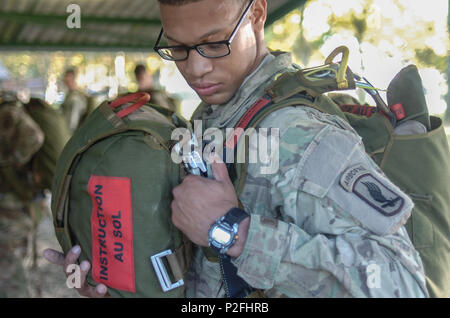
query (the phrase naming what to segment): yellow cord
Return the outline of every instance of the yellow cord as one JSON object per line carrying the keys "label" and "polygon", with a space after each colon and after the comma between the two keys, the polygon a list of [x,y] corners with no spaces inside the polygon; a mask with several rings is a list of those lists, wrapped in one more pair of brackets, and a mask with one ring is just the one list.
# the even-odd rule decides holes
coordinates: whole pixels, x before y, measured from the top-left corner
{"label": "yellow cord", "polygon": [[340,63],[340,66],[338,70],[337,79],[336,77],[338,87],[339,89],[343,89],[348,88],[348,82],[346,78],[345,77],[348,65],[349,57],[349,49],[345,46],[341,46],[337,48],[325,59],[325,64],[330,64],[334,61],[333,60],[338,54],[342,53],[342,59]]}

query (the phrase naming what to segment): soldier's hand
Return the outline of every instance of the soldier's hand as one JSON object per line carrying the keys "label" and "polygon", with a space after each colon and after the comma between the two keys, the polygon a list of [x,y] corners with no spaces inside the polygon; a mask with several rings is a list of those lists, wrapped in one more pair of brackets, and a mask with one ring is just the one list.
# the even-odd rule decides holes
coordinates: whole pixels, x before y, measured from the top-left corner
{"label": "soldier's hand", "polygon": [[[211,164],[215,180],[193,175],[188,175],[179,186],[175,187],[173,191],[174,199],[171,204],[173,224],[179,229],[194,243],[201,246],[208,246],[208,233],[211,225],[220,217],[226,214],[231,208],[238,207],[238,199],[224,163],[217,157]],[[249,224],[249,217],[241,223],[239,230],[239,238],[235,245],[229,250],[228,255],[235,257],[239,256],[242,251],[247,237]]]}
{"label": "soldier's hand", "polygon": [[[81,287],[76,289],[78,293],[82,296],[94,298],[98,298],[111,297],[107,292],[106,285],[100,284],[95,287],[88,285],[86,278],[90,268],[90,263],[87,261],[83,261],[80,265],[80,282]],[[80,246],[74,246],[65,257],[63,253],[62,253],[52,249],[45,249],[43,253],[44,258],[48,260],[51,263],[62,266],[65,274],[68,277],[70,273],[66,272],[69,265],[75,264],[80,255],[81,251]]]}

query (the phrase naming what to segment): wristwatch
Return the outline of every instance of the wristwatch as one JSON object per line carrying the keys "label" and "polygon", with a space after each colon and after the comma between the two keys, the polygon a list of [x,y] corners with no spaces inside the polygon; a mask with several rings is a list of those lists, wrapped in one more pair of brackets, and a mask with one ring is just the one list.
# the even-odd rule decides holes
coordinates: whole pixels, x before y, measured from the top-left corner
{"label": "wristwatch", "polygon": [[211,226],[209,231],[208,240],[209,245],[214,252],[221,256],[225,255],[229,248],[233,246],[238,236],[239,225],[245,218],[249,217],[249,214],[243,210],[238,208],[232,208],[223,216],[217,219]]}

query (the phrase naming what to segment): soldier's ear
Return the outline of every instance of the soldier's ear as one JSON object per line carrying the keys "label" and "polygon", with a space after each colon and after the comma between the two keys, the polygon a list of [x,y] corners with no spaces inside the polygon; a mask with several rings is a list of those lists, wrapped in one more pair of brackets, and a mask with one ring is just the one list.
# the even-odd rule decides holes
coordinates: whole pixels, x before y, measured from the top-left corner
{"label": "soldier's ear", "polygon": [[255,2],[253,5],[251,16],[252,25],[254,30],[259,32],[264,31],[264,28],[267,17],[267,1],[265,0],[255,0]]}

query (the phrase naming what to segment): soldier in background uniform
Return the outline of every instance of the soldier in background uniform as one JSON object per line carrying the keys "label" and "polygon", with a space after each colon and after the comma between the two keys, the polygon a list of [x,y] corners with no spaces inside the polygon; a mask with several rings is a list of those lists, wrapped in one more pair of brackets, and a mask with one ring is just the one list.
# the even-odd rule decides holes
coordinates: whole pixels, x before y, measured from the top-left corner
{"label": "soldier in background uniform", "polygon": [[31,166],[31,160],[43,145],[45,137],[44,132],[28,113],[21,103],[13,96],[3,94],[0,98],[0,190],[2,193],[13,192],[21,201],[29,201],[33,198]]}
{"label": "soldier in background uniform", "polygon": [[153,77],[147,70],[145,66],[139,63],[135,68],[134,72],[135,74],[136,80],[138,84],[138,92],[145,92],[151,94],[151,103],[156,105],[161,106],[173,112],[177,112],[177,101],[173,98],[169,97],[166,93],[160,90],[154,89],[153,81]]}
{"label": "soldier in background uniform", "polygon": [[29,102],[24,106],[27,112],[41,128],[45,135],[45,140],[41,148],[34,157],[32,163],[33,175],[35,186],[40,189],[51,189],[57,161],[65,145],[70,137],[70,132],[62,115],[43,100],[35,98],[31,98]]}
{"label": "soldier in background uniform", "polygon": [[[24,105],[14,98],[0,102],[0,195],[17,198],[14,208],[20,207],[32,218],[33,262],[36,263],[36,243],[34,234],[44,212],[41,208],[41,205],[36,203],[45,197],[44,192],[51,189],[56,163],[62,150],[70,136],[68,129],[62,115],[42,100],[31,98],[28,104]],[[5,206],[6,210],[11,206]]]}
{"label": "soldier in background uniform", "polygon": [[[413,246],[401,221],[394,225],[392,233],[381,235],[369,230],[376,222],[387,222],[383,209],[368,193],[363,197],[345,189],[340,180],[352,181],[353,167],[362,167],[370,180],[375,180],[392,192],[397,202],[403,202],[400,212],[407,218],[412,208],[412,201],[385,177],[381,171],[367,155],[360,138],[350,125],[336,116],[325,114],[308,107],[290,107],[273,112],[258,125],[262,128],[278,128],[280,132],[278,170],[267,175],[261,172],[261,163],[249,163],[244,190],[238,199],[224,163],[212,163],[214,180],[192,175],[187,176],[180,185],[173,190],[172,221],[197,246],[191,269],[185,281],[187,297],[225,297],[227,291],[217,259],[207,257],[205,248],[212,242],[228,241],[226,231],[213,231],[214,222],[239,224],[238,234],[234,244],[215,252],[233,264],[238,277],[252,288],[261,290],[270,297],[428,297],[421,258]],[[226,2],[218,0],[159,0],[164,35],[172,49],[160,51],[160,56],[175,61],[182,75],[203,101],[192,118],[202,121],[204,129],[213,128],[223,130],[233,127],[242,116],[264,93],[264,89],[274,81],[277,75],[294,70],[290,54],[271,54],[264,43],[264,27],[267,11],[267,0],[238,0]],[[65,257],[54,252],[45,257],[60,265],[74,263],[80,252],[78,246]],[[90,296],[105,295],[106,288],[94,290],[84,283],[81,291]],[[367,219],[358,221],[353,215],[364,210]],[[83,278],[90,266],[81,269]]]}
{"label": "soldier in background uniform", "polygon": [[63,81],[67,89],[68,90],[64,101],[61,106],[62,113],[71,132],[72,133],[78,128],[86,114],[89,110],[89,100],[87,96],[79,89],[76,83],[76,69],[69,69],[64,72]]}
{"label": "soldier in background uniform", "polygon": [[0,99],[0,206],[0,210],[14,212],[19,223],[20,216],[15,213],[19,211],[25,212],[31,219],[31,227],[26,231],[31,234],[28,238],[30,239],[31,249],[32,265],[36,266],[37,257],[36,240],[35,236],[37,227],[41,214],[32,203],[37,192],[35,186],[33,178],[32,160],[43,146],[45,138],[45,135],[41,128],[28,113],[21,103],[12,95],[1,94]]}
{"label": "soldier in background uniform", "polygon": [[42,100],[32,98],[25,106],[17,100],[1,103],[0,108],[0,164],[1,188],[14,192],[24,203],[28,203],[36,196],[46,189],[51,189],[53,176],[58,158],[70,135],[64,120],[59,113]]}

